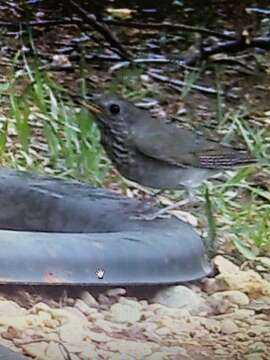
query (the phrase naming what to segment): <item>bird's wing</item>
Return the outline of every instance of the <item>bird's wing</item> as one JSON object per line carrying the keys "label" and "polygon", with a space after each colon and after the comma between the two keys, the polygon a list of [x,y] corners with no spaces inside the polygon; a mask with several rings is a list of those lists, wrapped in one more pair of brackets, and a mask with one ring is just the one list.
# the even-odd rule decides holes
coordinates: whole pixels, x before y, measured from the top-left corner
{"label": "bird's wing", "polygon": [[208,140],[202,135],[190,130],[181,128],[174,124],[164,122],[160,119],[153,119],[152,117],[150,122],[145,121],[138,126],[134,126],[132,130],[133,134],[132,138],[135,146],[138,151],[149,157],[174,165],[181,167],[187,167],[191,166],[195,167],[213,169],[222,169],[256,162],[249,155],[233,148],[212,140]]}

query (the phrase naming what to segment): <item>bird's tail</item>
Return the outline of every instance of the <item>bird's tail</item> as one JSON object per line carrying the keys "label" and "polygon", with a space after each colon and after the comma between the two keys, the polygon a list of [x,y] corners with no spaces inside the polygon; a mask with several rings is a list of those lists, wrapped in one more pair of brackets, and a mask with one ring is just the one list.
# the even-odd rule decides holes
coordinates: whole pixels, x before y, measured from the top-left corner
{"label": "bird's tail", "polygon": [[240,153],[230,152],[223,154],[225,153],[209,153],[205,154],[201,154],[199,158],[200,164],[201,167],[211,169],[227,169],[235,167],[244,166],[245,166],[258,163],[257,159],[250,156],[249,154],[245,153]]}

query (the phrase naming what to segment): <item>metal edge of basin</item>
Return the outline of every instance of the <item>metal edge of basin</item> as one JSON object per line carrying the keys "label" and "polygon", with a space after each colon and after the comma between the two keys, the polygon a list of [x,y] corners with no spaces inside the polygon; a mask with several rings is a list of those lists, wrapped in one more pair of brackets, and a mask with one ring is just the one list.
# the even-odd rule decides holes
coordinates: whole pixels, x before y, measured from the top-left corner
{"label": "metal edge of basin", "polygon": [[198,279],[208,275],[212,271],[203,241],[191,226],[174,217],[149,221],[139,220],[136,215],[142,212],[155,210],[147,202],[125,197],[106,189],[96,188],[83,183],[9,169],[0,168],[0,250],[0,283],[41,284],[91,284],[96,285],[133,284],[168,284]]}
{"label": "metal edge of basin", "polygon": [[128,232],[87,234],[49,233],[0,230],[0,284],[31,284],[115,285],[174,284],[203,278],[211,273],[212,269],[202,241],[198,234],[188,225],[180,222],[178,227],[174,225],[171,230],[168,226],[164,229]]}

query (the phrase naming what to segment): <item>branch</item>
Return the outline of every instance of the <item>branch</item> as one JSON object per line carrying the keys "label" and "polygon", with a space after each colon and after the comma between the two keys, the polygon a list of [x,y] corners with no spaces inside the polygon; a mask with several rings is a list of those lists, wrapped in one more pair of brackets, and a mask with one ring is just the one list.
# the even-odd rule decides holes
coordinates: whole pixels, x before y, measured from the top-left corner
{"label": "branch", "polygon": [[69,2],[74,9],[82,18],[85,21],[93,28],[98,32],[109,42],[111,46],[117,49],[122,58],[129,60],[131,56],[131,55],[122,45],[119,41],[116,36],[112,31],[106,24],[102,24],[101,22],[97,21],[95,15],[87,12],[86,10],[81,7],[78,3],[73,0],[69,0]]}
{"label": "branch", "polygon": [[[187,83],[183,81],[179,80],[171,79],[170,78],[166,76],[160,75],[152,71],[148,71],[147,74],[152,78],[156,80],[170,84],[179,87],[183,88],[181,87],[187,86]],[[218,93],[215,89],[208,87],[200,85],[191,84],[190,87],[191,89],[199,91],[203,93],[212,94],[210,95],[215,95]],[[224,95],[224,93],[221,94]]]}
{"label": "branch", "polygon": [[234,53],[238,52],[243,51],[249,48],[258,48],[266,50],[270,50],[270,38],[261,38],[247,39],[246,37],[242,37],[239,39],[222,43],[209,47],[203,48],[195,54],[192,55],[192,57],[182,60],[181,63],[190,66],[194,65],[197,62],[205,59],[213,55],[220,53]]}
{"label": "branch", "polygon": [[166,22],[160,23],[155,23],[151,22],[147,23],[136,22],[122,21],[108,20],[104,20],[105,23],[109,25],[119,26],[124,27],[131,27],[141,29],[148,29],[167,30],[177,32],[177,31],[194,32],[216,37],[228,40],[232,40],[236,37],[227,33],[222,33],[211,30],[204,28],[192,26],[181,24],[174,24]]}

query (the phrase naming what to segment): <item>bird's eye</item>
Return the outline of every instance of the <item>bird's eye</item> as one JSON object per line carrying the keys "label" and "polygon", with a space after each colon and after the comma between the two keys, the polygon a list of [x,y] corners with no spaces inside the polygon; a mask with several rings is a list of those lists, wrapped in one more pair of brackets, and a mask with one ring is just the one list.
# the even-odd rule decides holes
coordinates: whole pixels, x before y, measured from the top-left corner
{"label": "bird's eye", "polygon": [[120,106],[117,104],[111,104],[109,108],[110,112],[114,115],[118,114],[120,111]]}

